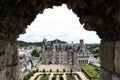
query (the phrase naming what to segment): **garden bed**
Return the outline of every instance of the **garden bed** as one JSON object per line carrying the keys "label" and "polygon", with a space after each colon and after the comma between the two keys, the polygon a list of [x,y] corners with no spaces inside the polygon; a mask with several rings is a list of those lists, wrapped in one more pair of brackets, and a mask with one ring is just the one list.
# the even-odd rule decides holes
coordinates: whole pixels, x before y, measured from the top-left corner
{"label": "garden bed", "polygon": [[87,65],[81,65],[81,68],[83,72],[87,75],[89,79],[95,80],[99,80],[99,68],[97,67],[95,67],[91,65],[85,64]]}
{"label": "garden bed", "polygon": [[37,69],[35,70],[34,70],[30,72],[24,76],[23,80],[29,80],[37,71],[38,73],[38,69]]}
{"label": "garden bed", "polygon": [[43,75],[40,80],[49,80],[49,75]]}
{"label": "garden bed", "polygon": [[73,74],[67,73],[66,76],[67,80],[76,80]]}

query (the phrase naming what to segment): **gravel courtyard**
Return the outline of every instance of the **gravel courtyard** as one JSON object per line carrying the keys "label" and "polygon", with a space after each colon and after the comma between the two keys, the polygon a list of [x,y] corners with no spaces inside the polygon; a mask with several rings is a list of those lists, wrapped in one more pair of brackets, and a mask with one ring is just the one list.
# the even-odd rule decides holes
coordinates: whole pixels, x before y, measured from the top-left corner
{"label": "gravel courtyard", "polygon": [[46,71],[50,71],[48,70],[52,69],[52,71],[57,71],[55,70],[59,69],[59,71],[63,71],[63,69],[67,69],[65,70],[67,71],[71,69],[74,69],[72,65],[41,65],[37,68],[40,68],[38,69],[42,71],[44,68]]}

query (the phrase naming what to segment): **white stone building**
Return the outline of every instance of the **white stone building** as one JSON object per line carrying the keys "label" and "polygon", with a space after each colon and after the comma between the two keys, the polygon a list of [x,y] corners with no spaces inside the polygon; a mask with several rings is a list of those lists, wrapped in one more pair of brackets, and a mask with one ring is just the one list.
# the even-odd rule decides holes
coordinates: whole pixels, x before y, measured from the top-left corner
{"label": "white stone building", "polygon": [[80,65],[83,64],[88,64],[89,59],[90,55],[90,53],[86,47],[86,44],[85,46],[83,39],[82,41],[81,39],[79,44],[75,44],[71,43],[72,44],[65,43],[61,44],[63,43],[57,43],[57,42],[53,44],[47,42],[47,39],[44,39],[43,41],[43,45],[41,49],[42,51],[41,56],[43,65],[44,64],[66,64],[73,65],[75,70],[80,70]]}

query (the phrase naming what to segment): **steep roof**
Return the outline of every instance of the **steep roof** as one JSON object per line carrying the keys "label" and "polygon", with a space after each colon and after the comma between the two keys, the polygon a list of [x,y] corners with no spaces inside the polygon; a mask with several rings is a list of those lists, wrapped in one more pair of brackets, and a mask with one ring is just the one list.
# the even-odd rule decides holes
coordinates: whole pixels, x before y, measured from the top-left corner
{"label": "steep roof", "polygon": [[77,47],[77,52],[82,53],[90,53],[88,49],[87,49],[85,44],[79,44],[78,49]]}

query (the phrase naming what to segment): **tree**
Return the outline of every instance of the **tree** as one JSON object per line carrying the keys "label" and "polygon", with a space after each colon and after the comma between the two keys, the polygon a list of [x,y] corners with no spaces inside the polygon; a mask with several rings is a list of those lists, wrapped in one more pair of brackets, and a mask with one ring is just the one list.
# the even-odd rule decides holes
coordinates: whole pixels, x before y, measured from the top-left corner
{"label": "tree", "polygon": [[39,57],[40,56],[38,51],[35,49],[34,49],[31,54],[31,55],[35,57]]}

